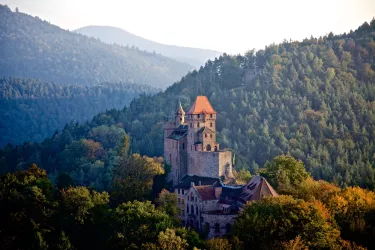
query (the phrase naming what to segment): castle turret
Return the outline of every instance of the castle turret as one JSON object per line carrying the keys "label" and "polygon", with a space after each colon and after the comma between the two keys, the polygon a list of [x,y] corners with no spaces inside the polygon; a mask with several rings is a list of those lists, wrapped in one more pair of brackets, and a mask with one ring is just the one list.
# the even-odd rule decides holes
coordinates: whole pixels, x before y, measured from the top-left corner
{"label": "castle turret", "polygon": [[180,125],[185,123],[185,113],[182,107],[181,103],[180,101],[179,106],[175,114],[175,119],[176,127],[178,127]]}
{"label": "castle turret", "polygon": [[206,96],[197,96],[196,100],[190,109],[187,113],[187,121],[189,128],[188,146],[191,150],[196,151],[216,151],[219,149],[219,145],[216,141],[216,111],[214,110]]}

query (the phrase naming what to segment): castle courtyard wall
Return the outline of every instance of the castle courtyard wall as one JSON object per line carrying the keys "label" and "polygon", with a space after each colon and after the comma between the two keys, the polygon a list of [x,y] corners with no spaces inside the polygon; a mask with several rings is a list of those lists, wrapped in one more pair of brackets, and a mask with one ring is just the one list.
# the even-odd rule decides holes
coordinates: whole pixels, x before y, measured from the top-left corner
{"label": "castle courtyard wall", "polygon": [[[222,236],[227,233],[227,225],[232,225],[234,220],[237,216],[236,214],[224,214],[206,213],[202,213],[201,215],[202,219],[203,217],[202,228],[205,228],[207,224],[209,226],[209,230],[208,234],[207,239],[210,239],[214,237],[218,237]],[[219,224],[219,229],[217,232],[216,224]]]}

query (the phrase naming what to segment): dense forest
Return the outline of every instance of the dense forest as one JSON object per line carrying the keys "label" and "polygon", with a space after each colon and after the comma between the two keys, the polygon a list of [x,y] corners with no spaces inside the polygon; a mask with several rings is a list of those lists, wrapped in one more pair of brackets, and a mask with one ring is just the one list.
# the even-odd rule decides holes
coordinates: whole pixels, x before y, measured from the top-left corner
{"label": "dense forest", "polygon": [[53,83],[48,83],[33,79],[7,78],[0,78],[0,147],[4,147],[6,144],[10,143],[14,145],[21,144],[25,141],[41,141],[52,134],[57,130],[61,130],[66,124],[72,121],[81,122],[91,120],[93,116],[100,112],[115,108],[122,108],[141,94],[152,94],[159,91],[147,85],[143,85],[128,83],[103,83],[90,86],[76,85],[61,85]]}
{"label": "dense forest", "polygon": [[[76,147],[89,151],[87,144],[94,144],[99,148],[103,147],[101,139],[96,139],[91,135],[93,130],[107,131],[111,134],[119,134],[118,130],[125,131],[131,138],[132,150],[143,155],[154,156],[162,156],[163,152],[162,126],[164,116],[173,114],[179,99],[186,111],[198,94],[207,95],[218,114],[217,126],[218,140],[223,147],[232,148],[236,155],[236,169],[246,168],[254,172],[275,156],[285,153],[303,161],[307,169],[315,179],[323,179],[335,183],[340,186],[357,185],[371,189],[375,188],[374,126],[375,98],[374,73],[375,53],[375,23],[373,19],[370,24],[366,23],[353,32],[347,34],[306,39],[302,42],[286,41],[278,45],[274,44],[256,52],[250,50],[246,55],[230,56],[225,54],[214,61],[208,61],[205,66],[188,74],[165,91],[154,96],[142,95],[122,110],[110,110],[95,117],[89,123],[67,125],[61,133],[57,133],[40,144],[27,143],[16,147],[9,146],[0,152],[1,164],[1,172],[13,171],[25,167],[34,162],[50,173],[64,169],[62,154]],[[96,175],[88,176],[94,165],[87,167],[86,162],[72,152],[75,164],[70,164],[71,172],[84,174],[87,182],[95,182]],[[110,154],[106,153],[104,158],[98,158],[103,162],[106,169],[111,167]],[[95,157],[89,159],[90,164],[95,164]]]}
{"label": "dense forest", "polygon": [[279,156],[269,162],[263,172],[282,195],[275,197],[266,197],[259,201],[246,203],[243,211],[235,221],[232,228],[228,228],[224,237],[206,240],[207,230],[196,232],[192,229],[181,227],[177,216],[180,212],[177,203],[177,195],[161,188],[165,187],[165,172],[160,161],[130,153],[128,147],[126,140],[117,147],[120,159],[114,168],[116,175],[110,179],[111,189],[101,192],[77,185],[69,175],[61,173],[53,183],[45,172],[34,164],[25,170],[0,176],[0,243],[2,249],[122,249],[171,250],[197,249],[216,250],[267,249],[285,250],[296,249],[300,250],[313,249],[356,250],[374,249],[375,239],[373,235],[375,226],[375,193],[358,187],[351,187],[343,189],[324,181],[314,181],[305,170],[303,163],[288,156]]}
{"label": "dense forest", "polygon": [[41,79],[42,81],[55,82],[61,84],[71,84],[92,85],[104,82],[127,82],[150,85],[159,88],[164,88],[178,80],[190,70],[192,66],[157,54],[139,50],[134,47],[130,48],[116,45],[109,45],[92,38],[62,29],[38,18],[19,12],[13,12],[6,6],[0,4],[0,76],[7,77],[27,77]]}
{"label": "dense forest", "polygon": [[98,38],[102,41],[109,44],[118,44],[124,46],[134,46],[144,51],[159,53],[163,55],[188,64],[198,67],[205,64],[205,62],[216,57],[220,56],[221,52],[205,49],[194,48],[169,45],[161,44],[135,35],[120,28],[113,27],[109,26],[87,26],[75,30],[75,32],[91,37]]}

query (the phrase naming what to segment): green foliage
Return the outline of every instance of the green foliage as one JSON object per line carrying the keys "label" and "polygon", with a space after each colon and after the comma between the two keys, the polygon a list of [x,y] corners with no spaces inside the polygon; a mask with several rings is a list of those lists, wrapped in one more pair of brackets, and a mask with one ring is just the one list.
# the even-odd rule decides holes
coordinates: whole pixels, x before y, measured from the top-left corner
{"label": "green foliage", "polygon": [[168,215],[158,210],[149,201],[143,202],[136,201],[132,202],[123,203],[116,208],[115,212],[116,230],[115,235],[112,240],[113,244],[117,246],[117,248],[122,249],[129,247],[131,245],[140,246],[146,242],[156,242],[158,238],[159,233],[173,227],[173,224]]}
{"label": "green foliage", "polygon": [[251,180],[252,176],[249,170],[243,169],[238,170],[240,171],[234,171],[234,175],[237,183],[242,185],[246,184]]}
{"label": "green foliage", "polygon": [[68,215],[72,217],[76,223],[80,224],[84,224],[86,220],[94,220],[90,216],[92,209],[98,206],[103,206],[108,205],[109,200],[109,196],[107,192],[99,193],[95,191],[90,191],[85,187],[71,187],[66,190],[62,190],[61,193],[63,210]]}
{"label": "green foliage", "polygon": [[161,166],[161,163],[154,159],[144,156],[143,157],[138,154],[134,154],[121,160],[119,164],[114,171],[112,186],[112,194],[114,199],[117,203],[121,203],[125,201],[140,200],[146,200],[151,198],[154,177],[159,174],[163,174],[163,170]]}
{"label": "green foliage", "polygon": [[125,80],[129,82],[145,84],[161,88],[169,85],[177,80],[191,68],[189,64],[182,63],[161,55],[142,51],[135,47],[131,48],[122,46],[105,44],[95,39],[62,29],[38,18],[22,13],[15,13],[1,4],[0,9],[0,40],[2,45],[2,53],[0,59],[0,76],[12,76],[31,77],[61,84],[72,84],[91,85],[103,82],[116,82]]}
{"label": "green foliage", "polygon": [[207,241],[206,242],[206,246],[207,250],[224,250],[231,249],[232,247],[232,246],[227,239],[223,238],[214,238]]}
{"label": "green foliage", "polygon": [[[49,193],[51,185],[45,185],[45,183],[49,181],[44,171],[40,169],[34,164],[26,171],[18,172],[14,174],[8,174],[0,176],[0,244],[3,249],[47,249],[48,245],[46,241],[48,234],[54,229],[50,223],[50,217],[53,215],[55,208],[49,199]],[[40,183],[44,184],[40,187]]]}
{"label": "green foliage", "polygon": [[373,246],[375,243],[374,235],[375,225],[375,193],[371,191],[366,190],[356,187],[349,187],[338,192],[327,201],[327,205],[341,229],[341,236],[346,240],[354,241],[362,245],[369,246]]}
{"label": "green foliage", "polygon": [[293,189],[299,186],[305,180],[309,177],[309,173],[307,173],[303,164],[302,161],[295,160],[292,156],[276,156],[272,161],[267,163],[265,167],[266,167],[262,174],[266,176],[268,181],[274,186],[277,190],[282,191]]}
{"label": "green foliage", "polygon": [[[348,34],[305,39],[301,42],[286,42],[276,45],[271,45],[255,53],[251,51],[244,56],[230,56],[225,54],[214,61],[208,61],[200,70],[189,73],[166,90],[153,96],[141,95],[122,110],[109,110],[94,117],[91,122],[80,124],[70,123],[59,133],[41,143],[33,144],[28,143],[17,147],[7,147],[0,152],[0,168],[2,172],[11,172],[35,162],[46,170],[55,169],[61,172],[61,161],[56,159],[56,155],[63,151],[66,145],[84,138],[88,139],[88,131],[99,126],[118,126],[124,129],[131,138],[131,152],[151,156],[161,156],[163,152],[163,134],[162,125],[163,117],[173,114],[180,98],[184,109],[188,109],[197,95],[202,94],[207,95],[218,114],[217,123],[217,138],[222,148],[232,148],[236,154],[236,169],[248,169],[253,172],[269,160],[281,154],[288,154],[297,159],[302,161],[314,179],[321,179],[335,183],[339,186],[355,185],[375,189],[375,148],[371,146],[375,140],[375,88],[371,77],[374,65],[374,24],[367,29],[359,29]],[[89,185],[98,186],[102,189],[108,187],[108,176],[105,171],[90,179]],[[109,168],[116,164],[116,157],[110,157],[104,161]],[[78,178],[82,174],[87,181],[87,172],[79,169],[75,174]]]}
{"label": "green foliage", "polygon": [[96,84],[92,86],[70,85],[62,85],[54,83],[43,82],[35,79],[7,78],[0,78],[0,147],[4,146],[8,143],[19,144],[25,141],[41,141],[48,136],[61,129],[70,121],[85,122],[91,119],[95,115],[100,112],[115,108],[120,109],[127,105],[136,97],[144,93],[149,94],[157,92],[157,89],[144,85],[128,83],[106,83]]}
{"label": "green foliage", "polygon": [[179,216],[180,210],[180,209],[177,202],[177,195],[176,193],[172,193],[164,189],[160,192],[158,199],[156,201],[158,208],[159,209],[172,217],[177,219],[178,214]]}
{"label": "green foliage", "polygon": [[160,232],[158,238],[158,243],[156,244],[146,244],[142,246],[142,248],[147,249],[156,249],[165,250],[163,249],[170,250],[182,250],[187,249],[188,245],[185,239],[183,239],[179,236],[176,235],[175,230],[167,228],[165,232]]}
{"label": "green foliage", "polygon": [[234,229],[234,233],[247,246],[264,249],[271,248],[281,241],[289,241],[300,235],[301,239],[306,242],[309,247],[317,249],[326,248],[332,248],[336,243],[339,238],[339,231],[336,227],[333,219],[326,208],[320,202],[307,202],[302,200],[294,199],[290,196],[281,196],[277,197],[265,197],[262,201],[250,203],[244,207],[244,211],[235,222]]}

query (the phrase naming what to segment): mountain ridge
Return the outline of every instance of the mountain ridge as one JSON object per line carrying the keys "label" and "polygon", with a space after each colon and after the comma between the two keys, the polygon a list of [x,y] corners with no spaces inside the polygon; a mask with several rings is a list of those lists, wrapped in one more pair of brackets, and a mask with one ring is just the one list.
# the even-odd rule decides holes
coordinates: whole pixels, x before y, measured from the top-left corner
{"label": "mountain ridge", "polygon": [[223,53],[214,50],[173,45],[163,44],[134,34],[119,27],[95,25],[88,26],[84,26],[73,31],[90,37],[98,38],[102,41],[109,44],[119,44],[125,46],[134,46],[146,51],[159,53],[163,55],[192,65],[198,68],[198,67],[202,66],[210,59],[212,60]]}
{"label": "mountain ridge", "polygon": [[3,47],[0,51],[0,76],[9,77],[29,77],[62,84],[79,84],[88,85],[103,82],[130,82],[149,85],[158,88],[164,88],[177,81],[190,70],[192,70],[192,66],[161,55],[151,53],[134,48],[128,48],[116,45],[109,45],[105,43],[61,28],[39,18],[20,12],[12,12],[6,5],[0,5],[0,43]]}

